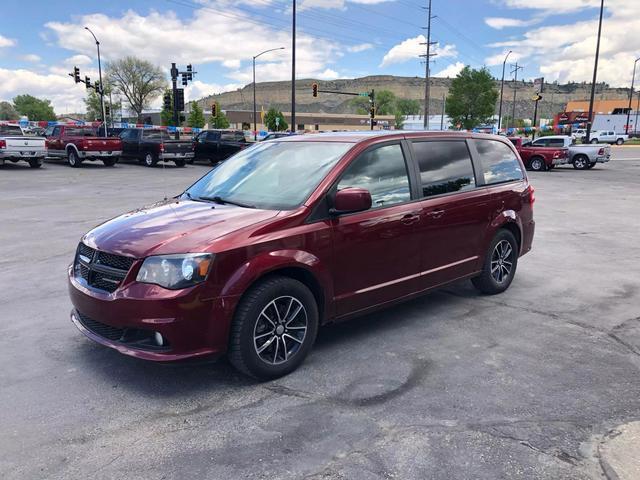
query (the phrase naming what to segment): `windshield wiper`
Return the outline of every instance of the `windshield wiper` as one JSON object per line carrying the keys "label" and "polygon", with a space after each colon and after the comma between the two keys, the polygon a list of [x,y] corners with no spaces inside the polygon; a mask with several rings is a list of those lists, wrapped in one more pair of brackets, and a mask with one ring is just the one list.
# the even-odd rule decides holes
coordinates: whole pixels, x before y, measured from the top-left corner
{"label": "windshield wiper", "polygon": [[219,196],[215,196],[209,197],[201,196],[196,199],[201,200],[210,201],[221,205],[228,204],[246,208],[256,209],[256,206],[249,204],[242,203],[227,199]]}

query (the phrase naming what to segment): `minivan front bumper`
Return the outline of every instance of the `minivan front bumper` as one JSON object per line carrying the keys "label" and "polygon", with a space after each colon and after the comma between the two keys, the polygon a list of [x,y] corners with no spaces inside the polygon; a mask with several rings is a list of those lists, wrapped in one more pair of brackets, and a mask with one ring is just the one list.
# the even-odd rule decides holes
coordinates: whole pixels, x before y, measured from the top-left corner
{"label": "minivan front bumper", "polygon": [[226,351],[228,331],[235,303],[233,297],[208,297],[206,284],[182,290],[169,290],[153,285],[134,282],[122,286],[112,293],[89,288],[75,280],[71,266],[68,271],[69,293],[74,308],[71,313],[71,320],[82,333],[92,340],[127,355],[143,359],[166,362],[209,355],[221,355]]}

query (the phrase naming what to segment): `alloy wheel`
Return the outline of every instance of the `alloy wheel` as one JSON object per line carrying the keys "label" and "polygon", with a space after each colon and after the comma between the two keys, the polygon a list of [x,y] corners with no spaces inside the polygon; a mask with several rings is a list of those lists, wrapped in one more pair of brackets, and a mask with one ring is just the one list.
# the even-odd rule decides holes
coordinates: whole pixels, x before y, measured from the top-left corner
{"label": "alloy wheel", "polygon": [[512,271],[514,250],[510,242],[506,240],[501,240],[494,248],[491,259],[491,274],[495,281],[500,284],[504,283],[509,277]]}
{"label": "alloy wheel", "polygon": [[276,365],[286,362],[298,352],[303,344],[307,334],[308,320],[307,313],[303,305],[297,298],[290,296],[281,296],[268,303],[261,311],[255,325],[253,334],[255,351],[260,359],[267,364]]}
{"label": "alloy wheel", "polygon": [[145,164],[150,167],[153,166],[153,158],[152,154],[148,153],[145,156]]}

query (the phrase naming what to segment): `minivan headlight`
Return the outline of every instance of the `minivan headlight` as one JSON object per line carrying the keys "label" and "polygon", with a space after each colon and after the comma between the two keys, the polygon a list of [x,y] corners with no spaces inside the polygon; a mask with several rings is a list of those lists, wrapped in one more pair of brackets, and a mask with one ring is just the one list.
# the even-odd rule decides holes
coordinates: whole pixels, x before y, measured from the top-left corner
{"label": "minivan headlight", "polygon": [[146,258],[138,273],[136,280],[142,283],[156,284],[168,289],[180,289],[190,287],[202,282],[206,279],[213,261],[213,255],[202,253],[193,253],[189,254],[182,254],[151,256]]}

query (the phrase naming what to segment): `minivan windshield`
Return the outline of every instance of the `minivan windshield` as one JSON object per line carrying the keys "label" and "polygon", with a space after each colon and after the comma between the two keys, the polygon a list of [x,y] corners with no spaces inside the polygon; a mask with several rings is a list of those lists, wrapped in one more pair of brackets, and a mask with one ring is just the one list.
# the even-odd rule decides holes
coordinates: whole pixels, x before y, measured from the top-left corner
{"label": "minivan windshield", "polygon": [[260,209],[291,210],[301,205],[309,196],[329,171],[354,144],[350,143],[311,141],[298,142],[286,141],[259,142],[229,158],[200,179],[184,193],[193,200],[217,198],[224,200],[224,203],[233,203],[252,206]]}

